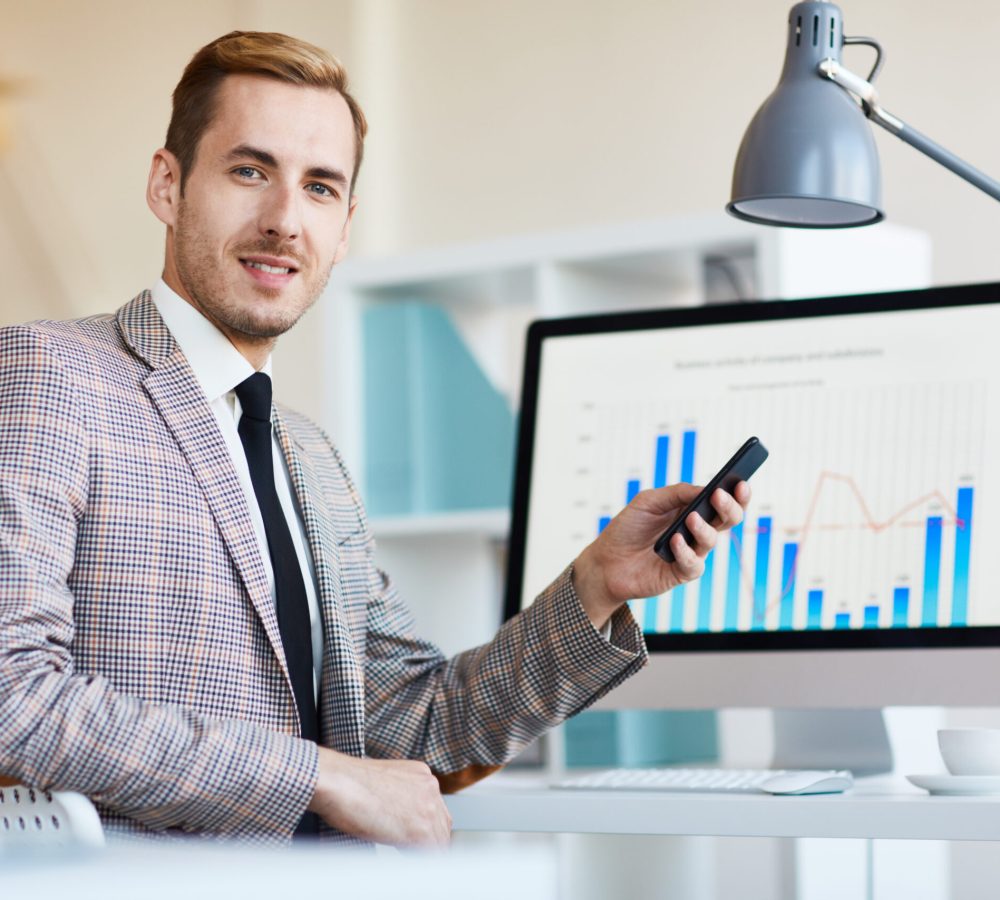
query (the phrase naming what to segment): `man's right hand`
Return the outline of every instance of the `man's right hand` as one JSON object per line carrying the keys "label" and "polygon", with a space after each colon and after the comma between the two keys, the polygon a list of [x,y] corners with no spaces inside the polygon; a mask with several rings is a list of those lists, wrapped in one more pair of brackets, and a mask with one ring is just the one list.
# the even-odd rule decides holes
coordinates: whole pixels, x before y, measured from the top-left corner
{"label": "man's right hand", "polygon": [[453,821],[441,796],[438,782],[427,765],[420,761],[360,759],[319,746],[319,775],[317,785],[308,809],[318,814],[330,825],[345,833],[378,843],[400,846],[448,846]]}

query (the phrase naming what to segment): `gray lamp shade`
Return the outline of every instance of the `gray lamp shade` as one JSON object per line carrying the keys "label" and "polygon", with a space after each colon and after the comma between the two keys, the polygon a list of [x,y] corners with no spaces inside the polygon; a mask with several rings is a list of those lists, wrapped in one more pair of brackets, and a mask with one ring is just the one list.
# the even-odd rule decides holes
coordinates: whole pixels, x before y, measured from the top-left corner
{"label": "gray lamp shade", "polygon": [[841,11],[833,3],[805,2],[792,7],[789,20],[789,38],[784,68],[777,87],[757,112],[744,135],[735,164],[731,200],[726,209],[735,216],[758,223],[799,227],[832,228],[872,224],[883,219],[878,155],[871,129],[860,107],[844,90],[818,73],[819,62],[828,58],[840,61],[843,40]]}

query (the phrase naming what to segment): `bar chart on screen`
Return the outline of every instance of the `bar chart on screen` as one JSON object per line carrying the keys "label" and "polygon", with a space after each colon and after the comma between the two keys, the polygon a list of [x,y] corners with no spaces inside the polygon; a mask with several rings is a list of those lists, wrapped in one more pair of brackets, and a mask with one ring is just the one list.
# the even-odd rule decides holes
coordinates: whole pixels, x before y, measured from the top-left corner
{"label": "bar chart on screen", "polygon": [[[982,464],[982,388],[973,384],[854,387],[817,396],[808,386],[784,388],[782,402],[775,405],[770,385],[742,393],[738,401],[715,398],[711,425],[646,404],[593,404],[580,466],[581,491],[590,490],[593,530],[599,534],[617,510],[643,489],[708,479],[750,429],[765,436],[773,457],[755,480],[755,500],[745,522],[726,534],[706,559],[703,577],[664,595],[632,601],[633,611],[646,632],[794,630],[969,625],[969,576],[973,544],[977,470]],[[736,419],[748,421],[743,431],[714,424]]]}
{"label": "bar chart on screen", "polygon": [[542,587],[557,565],[596,537],[640,492],[684,482],[704,484],[750,435],[760,436],[771,456],[752,479],[753,499],[742,524],[720,536],[699,580],[629,603],[645,633],[791,631],[957,627],[1000,624],[1000,593],[988,589],[989,549],[997,540],[995,516],[988,503],[989,461],[999,440],[988,379],[962,361],[937,364],[900,334],[869,319],[863,342],[850,328],[803,331],[798,351],[762,346],[752,356],[741,351],[747,332],[715,332],[711,355],[685,334],[650,333],[631,340],[628,353],[618,351],[617,335],[574,339],[556,350],[565,381],[540,398],[542,438],[536,442],[536,462],[549,476],[532,487],[532,508],[540,518],[525,572]]}
{"label": "bar chart on screen", "polygon": [[[634,613],[646,632],[791,630],[969,625],[969,576],[973,544],[977,469],[982,463],[982,390],[971,384],[892,385],[823,392],[821,403],[806,387],[785,389],[781,404],[775,404],[767,386],[742,394],[738,402],[716,398],[710,426],[663,410],[659,418],[647,404],[592,407],[593,439],[579,443],[589,458],[578,468],[599,511],[591,517],[595,534],[606,527],[616,506],[630,502],[641,489],[707,480],[749,429],[766,436],[773,458],[754,480],[755,500],[745,522],[723,537],[706,559],[703,577],[664,595],[632,601]],[[749,422],[742,431],[713,424],[735,419]],[[647,460],[636,459],[634,448],[645,444]]]}

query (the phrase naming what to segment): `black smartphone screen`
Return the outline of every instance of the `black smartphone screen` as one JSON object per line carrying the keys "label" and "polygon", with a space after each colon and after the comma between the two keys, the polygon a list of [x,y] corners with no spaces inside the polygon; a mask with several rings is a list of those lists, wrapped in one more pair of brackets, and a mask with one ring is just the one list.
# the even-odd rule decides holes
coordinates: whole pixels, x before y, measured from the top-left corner
{"label": "black smartphone screen", "polygon": [[689,546],[694,545],[694,539],[684,522],[691,512],[697,512],[705,521],[710,523],[717,518],[710,501],[711,496],[718,487],[731,494],[739,482],[750,478],[768,456],[768,451],[757,437],[750,437],[698,495],[679,515],[672,525],[659,537],[654,546],[654,551],[667,562],[672,562],[676,559],[668,544],[673,534],[680,533]]}

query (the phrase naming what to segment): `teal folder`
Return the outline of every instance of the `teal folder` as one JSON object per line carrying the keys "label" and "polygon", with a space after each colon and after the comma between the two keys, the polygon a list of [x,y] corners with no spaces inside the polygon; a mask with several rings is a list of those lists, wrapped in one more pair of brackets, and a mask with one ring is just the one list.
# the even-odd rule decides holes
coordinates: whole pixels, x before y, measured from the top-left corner
{"label": "teal folder", "polygon": [[584,711],[569,720],[564,725],[565,759],[566,767],[642,767],[687,762],[704,762],[718,759],[717,717],[714,711],[631,710],[603,711]]}
{"label": "teal folder", "polygon": [[363,312],[366,502],[371,515],[422,514],[455,510],[507,507],[510,503],[514,438],[514,418],[505,398],[485,376],[443,308],[416,300],[371,305]]}

